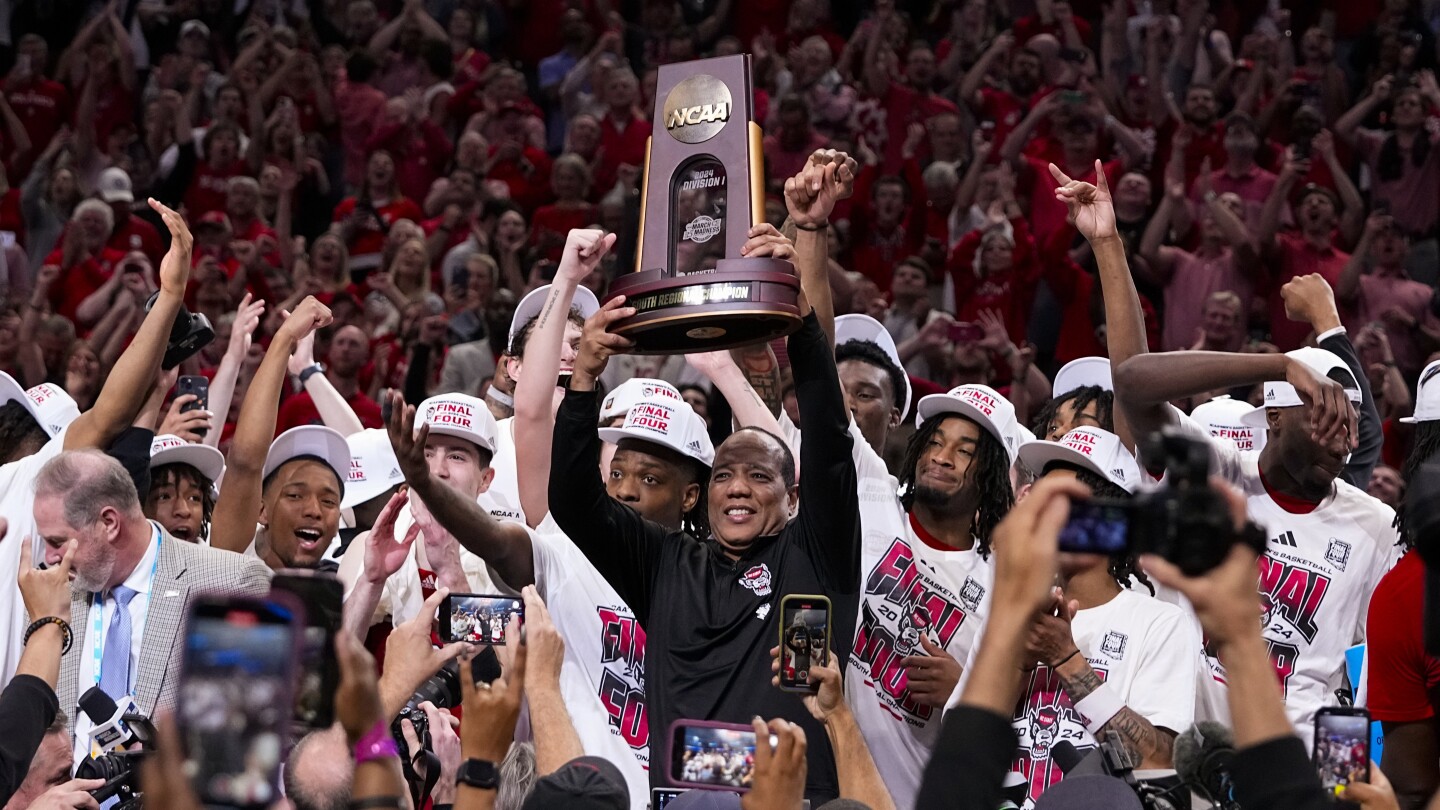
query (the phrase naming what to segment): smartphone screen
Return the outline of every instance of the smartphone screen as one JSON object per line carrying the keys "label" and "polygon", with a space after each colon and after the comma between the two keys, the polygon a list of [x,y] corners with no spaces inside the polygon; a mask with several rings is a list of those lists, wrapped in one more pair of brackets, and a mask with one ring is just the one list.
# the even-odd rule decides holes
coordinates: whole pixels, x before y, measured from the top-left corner
{"label": "smartphone screen", "polygon": [[281,570],[272,579],[272,593],[278,591],[292,594],[304,608],[305,624],[302,630],[300,657],[301,664],[295,687],[294,721],[304,727],[314,729],[328,727],[334,722],[334,696],[340,677],[338,662],[333,652],[335,635],[339,632],[342,620],[343,586],[336,575],[306,570]]}
{"label": "smartphone screen", "polygon": [[507,627],[512,616],[518,616],[523,624],[524,607],[521,598],[495,595],[471,594],[449,594],[441,604],[440,615],[440,634],[445,642],[459,641],[483,645],[507,645]]}
{"label": "smartphone screen", "polygon": [[[753,729],[745,725],[699,721],[679,720],[672,726],[670,768],[670,779],[673,784],[683,784],[691,787],[735,791],[748,791],[752,785],[756,738]],[[773,747],[777,741],[772,734],[768,742]]]}
{"label": "smartphone screen", "polygon": [[822,666],[828,662],[830,600],[820,596],[786,595],[781,602],[780,648],[781,662],[779,674],[780,686],[783,690],[812,692],[818,690],[818,683],[812,684],[809,675],[810,668],[817,665]]}
{"label": "smartphone screen", "polygon": [[1061,531],[1058,544],[1062,552],[1111,555],[1126,551],[1130,546],[1129,527],[1130,523],[1129,514],[1131,504],[1121,501],[1109,501],[1101,499],[1071,501],[1068,521]]}
{"label": "smartphone screen", "polygon": [[951,325],[949,329],[949,337],[952,342],[959,343],[972,343],[977,342],[984,337],[984,329],[975,323],[960,322]]}
{"label": "smartphone screen", "polygon": [[177,713],[187,755],[186,770],[203,803],[249,808],[269,806],[278,796],[278,777],[291,711],[291,690],[297,666],[296,643],[299,631],[297,612],[290,601],[202,597],[192,604],[186,632]]}
{"label": "smartphone screen", "polygon": [[652,797],[650,806],[650,810],[663,810],[672,801],[687,791],[683,789],[676,789],[654,788],[652,791]]}
{"label": "smartphone screen", "polygon": [[1338,709],[1322,708],[1315,717],[1314,759],[1324,790],[1337,796],[1343,787],[1353,782],[1368,782],[1370,762],[1370,717],[1365,709],[1351,708]]}

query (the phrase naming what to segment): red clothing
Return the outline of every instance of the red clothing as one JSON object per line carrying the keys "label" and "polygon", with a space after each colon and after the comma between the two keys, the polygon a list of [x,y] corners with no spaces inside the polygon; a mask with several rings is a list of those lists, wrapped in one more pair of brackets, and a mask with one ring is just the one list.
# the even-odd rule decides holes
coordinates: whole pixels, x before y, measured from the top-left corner
{"label": "red clothing", "polygon": [[1312,330],[1308,323],[1290,321],[1286,315],[1280,289],[1287,282],[1295,277],[1319,272],[1332,287],[1336,287],[1349,255],[1334,248],[1316,249],[1297,233],[1282,233],[1277,236],[1276,249],[1279,260],[1279,270],[1269,282],[1268,304],[1272,341],[1283,353],[1301,347]]}
{"label": "red clothing", "polygon": [[8,102],[22,123],[31,141],[31,151],[22,164],[11,163],[14,151],[7,142],[3,153],[12,183],[18,185],[28,173],[33,161],[50,143],[59,130],[72,117],[72,100],[64,84],[40,76],[23,82],[7,81],[3,83],[3,92]]}
{"label": "red clothing", "polygon": [[455,84],[468,81],[475,81],[480,78],[491,63],[491,58],[485,51],[470,48],[465,51],[454,56],[454,73],[450,81]]}
{"label": "red clothing", "polygon": [[344,177],[346,185],[358,189],[364,180],[368,155],[365,145],[375,131],[387,98],[382,91],[368,84],[344,81],[337,84],[335,91],[336,114],[339,120],[340,136],[344,159]]}
{"label": "red clothing", "polygon": [[[1041,245],[1043,254],[1040,260],[1044,268],[1043,275],[1063,307],[1061,326],[1055,351],[1055,360],[1059,365],[1086,356],[1107,356],[1107,351],[1096,335],[1097,321],[1105,316],[1099,279],[1070,260],[1067,249],[1077,232],[1069,225]],[[1157,351],[1160,345],[1159,323],[1153,306],[1150,301],[1142,296],[1140,302],[1145,323],[1146,342],[1151,351]]]}
{"label": "red clothing", "polygon": [[562,208],[555,204],[543,206],[537,209],[532,219],[531,244],[540,247],[545,258],[558,262],[563,254],[564,244],[570,230],[586,228],[597,221],[598,209],[589,203],[577,208]]}
{"label": "red clothing", "polygon": [[[1033,14],[1017,20],[1013,27],[1016,45],[1022,47],[1032,38],[1041,34],[1050,34],[1060,41],[1063,47],[1065,36],[1059,23],[1055,21],[1048,23],[1043,23],[1037,15]],[[1071,16],[1081,40],[1086,43],[1090,43],[1092,34],[1091,26],[1085,19],[1072,14]]]}
{"label": "red clothing", "polygon": [[617,122],[612,115],[607,115],[602,119],[598,164],[596,168],[594,189],[600,196],[610,190],[616,182],[616,170],[623,163],[643,168],[647,142],[652,132],[652,123],[636,116],[627,121]]}
{"label": "red clothing", "polygon": [[910,200],[908,210],[892,230],[883,233],[873,225],[870,190],[878,174],[875,166],[868,166],[857,176],[850,215],[851,229],[851,252],[846,267],[859,272],[876,283],[882,293],[888,292],[895,265],[906,258],[919,253],[924,244],[927,210],[923,183],[909,171],[905,178],[910,187]]}
{"label": "red clothing", "polygon": [[[303,391],[289,398],[281,407],[277,417],[276,436],[293,427],[323,424],[310,394]],[[365,428],[384,428],[381,408],[376,402],[357,389],[355,395],[345,399]]]}
{"label": "red clothing", "polygon": [[193,223],[201,216],[212,211],[225,211],[229,178],[248,174],[245,162],[238,158],[226,167],[215,167],[207,161],[198,162],[184,197],[185,213],[188,220]]}
{"label": "red clothing", "polygon": [[995,126],[992,137],[992,143],[1002,145],[1007,137],[1026,115],[1027,107],[1026,102],[1005,90],[992,87],[982,87],[978,92],[980,100],[977,116],[981,121],[993,122]]}
{"label": "red clothing", "polygon": [[532,69],[543,59],[561,49],[563,45],[562,29],[559,23],[565,11],[577,5],[584,11],[589,22],[598,31],[604,30],[603,21],[597,18],[589,2],[576,4],[568,0],[528,0],[522,3],[505,4],[505,13],[509,22],[508,37],[510,55]]}
{"label": "red clothing", "polygon": [[[1225,128],[1222,122],[1216,122],[1210,127],[1194,136],[1185,150],[1184,181],[1187,188],[1197,179],[1204,160],[1209,157],[1213,170],[1224,166],[1228,158],[1224,145]],[[1152,163],[1150,174],[1152,182],[1156,183],[1158,188],[1163,188],[1165,170],[1172,150],[1171,144],[1179,126],[1172,117],[1162,125],[1157,133],[1157,145],[1154,153],[1157,157]]]}
{"label": "red clothing", "polygon": [[[133,93],[118,81],[114,81],[105,86],[98,88],[94,116],[95,142],[99,150],[105,150],[107,141],[112,130],[122,125],[133,125],[133,112],[135,108]],[[42,150],[46,144],[35,144],[35,150]],[[84,91],[77,90],[77,94]],[[78,117],[78,107],[76,113]]]}
{"label": "red clothing", "polygon": [[1366,625],[1368,668],[1368,706],[1374,720],[1397,723],[1422,721],[1435,717],[1440,699],[1440,659],[1427,655],[1424,646],[1425,601],[1424,596],[1425,565],[1416,552],[1410,551],[1381,580],[1371,598]]}
{"label": "red clothing", "polygon": [[124,258],[124,253],[107,247],[102,249],[98,257],[89,257],[68,268],[63,266],[63,249],[55,249],[43,263],[61,266],[62,270],[60,280],[51,287],[50,302],[55,312],[75,321],[76,310],[85,299],[104,285]]}
{"label": "red clothing", "polygon": [[395,162],[397,183],[402,194],[412,199],[423,200],[429,192],[431,184],[443,171],[453,152],[453,145],[441,128],[426,117],[415,126],[393,123],[381,123],[366,143],[366,151],[371,152],[384,149],[389,152]]}
{"label": "red clothing", "polygon": [[143,252],[157,270],[165,252],[165,246],[153,225],[140,217],[131,214],[122,222],[117,223],[111,235],[106,247],[124,253],[135,250]]}
{"label": "red clothing", "polygon": [[20,189],[13,186],[0,197],[0,231],[7,231],[14,234],[16,243],[23,247],[25,246],[25,225],[24,218],[20,203]]}
{"label": "red clothing", "polygon": [[[856,121],[861,134],[865,136],[869,145],[881,156],[881,170],[887,174],[898,173],[903,162],[902,149],[911,123],[925,123],[929,118],[942,113],[957,113],[958,109],[952,102],[932,94],[922,94],[897,82],[892,82],[883,97],[865,99],[856,107]],[[928,156],[928,141],[922,141],[917,156],[922,157]]]}
{"label": "red clothing", "polygon": [[[1054,192],[1056,184],[1048,168],[1048,163],[1029,156],[1023,156],[1028,168],[1029,195],[1031,210],[1030,222],[1036,244],[1047,245],[1056,233],[1067,226],[1067,209],[1065,204],[1055,199]],[[1111,189],[1116,187],[1123,172],[1123,165],[1118,159],[1101,164]],[[1096,183],[1096,174],[1092,167],[1083,175],[1072,175],[1075,180],[1090,183]]]}
{"label": "red clothing", "polygon": [[1011,340],[1020,346],[1025,341],[1028,321],[1042,270],[1036,254],[1033,240],[1023,218],[1017,217],[1010,222],[1014,230],[1015,246],[1011,269],[981,279],[976,272],[977,255],[982,242],[983,231],[977,230],[965,235],[950,254],[946,270],[953,280],[956,304],[956,320],[976,322],[981,311],[997,309],[1004,318]]}
{"label": "red clothing", "polygon": [[[528,213],[532,212],[552,196],[550,185],[551,159],[544,151],[533,147],[525,146],[519,159],[500,161],[493,164],[485,179],[502,181],[507,185],[512,199]],[[491,154],[498,150],[498,145],[491,148]]]}
{"label": "red clothing", "polygon": [[[371,269],[378,265],[379,256],[383,251],[388,227],[400,219],[409,219],[418,223],[424,219],[422,209],[411,200],[402,196],[375,208],[375,212],[384,225],[383,229],[370,218],[366,219],[347,246],[352,262],[358,257],[365,256],[373,257],[373,261],[361,263],[360,268]],[[344,199],[334,209],[333,222],[344,222],[356,209],[357,199],[352,196]]]}

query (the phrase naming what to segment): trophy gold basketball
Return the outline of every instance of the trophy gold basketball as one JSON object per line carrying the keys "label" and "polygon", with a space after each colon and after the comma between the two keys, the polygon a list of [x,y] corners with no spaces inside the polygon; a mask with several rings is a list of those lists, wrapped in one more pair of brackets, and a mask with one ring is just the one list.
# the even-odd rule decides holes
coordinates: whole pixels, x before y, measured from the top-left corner
{"label": "trophy gold basketball", "polygon": [[610,287],[611,295],[624,295],[637,314],[616,324],[611,330],[635,341],[636,354],[688,353],[723,349],[782,337],[798,330],[801,320],[797,302],[800,285],[790,261],[765,257],[743,258],[739,255],[752,225],[764,221],[762,133],[753,119],[750,62],[746,54],[661,66],[658,75],[654,131],[648,143],[640,213],[641,230],[635,272],[618,277]]}

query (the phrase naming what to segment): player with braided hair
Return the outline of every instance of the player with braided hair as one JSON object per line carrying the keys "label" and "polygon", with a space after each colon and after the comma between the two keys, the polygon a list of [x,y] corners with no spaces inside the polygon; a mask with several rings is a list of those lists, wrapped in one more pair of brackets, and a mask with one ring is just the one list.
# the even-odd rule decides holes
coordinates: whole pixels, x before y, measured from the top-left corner
{"label": "player with braided hair", "polygon": [[907,512],[914,513],[918,501],[922,510],[946,511],[957,501],[961,501],[955,514],[966,512],[972,515],[969,531],[975,539],[980,557],[989,559],[991,533],[1015,502],[1009,473],[1011,460],[1004,443],[989,432],[975,425],[976,441],[970,465],[966,469],[962,489],[953,495],[939,488],[917,480],[922,460],[937,442],[945,421],[967,420],[964,416],[941,414],[924,421],[908,443],[901,465],[900,486],[900,499]]}

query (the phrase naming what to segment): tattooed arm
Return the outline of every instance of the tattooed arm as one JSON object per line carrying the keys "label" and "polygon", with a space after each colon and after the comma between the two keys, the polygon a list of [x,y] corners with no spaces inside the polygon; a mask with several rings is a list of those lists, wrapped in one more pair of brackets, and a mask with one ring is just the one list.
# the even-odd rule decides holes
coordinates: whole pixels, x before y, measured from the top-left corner
{"label": "tattooed arm", "polygon": [[[1141,769],[1159,769],[1172,767],[1174,731],[1157,727],[1129,707],[1122,707],[1100,730],[1097,737],[1119,744],[1128,753],[1132,766]],[[1063,687],[1074,705],[1103,686],[1103,682],[1082,655],[1075,655],[1056,669]]]}
{"label": "tattooed arm", "polygon": [[769,344],[762,343],[733,350],[732,355],[753,392],[762,400],[772,415],[778,418],[782,405],[781,376],[778,361]]}

